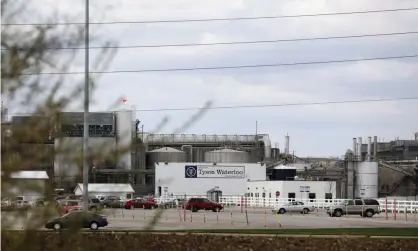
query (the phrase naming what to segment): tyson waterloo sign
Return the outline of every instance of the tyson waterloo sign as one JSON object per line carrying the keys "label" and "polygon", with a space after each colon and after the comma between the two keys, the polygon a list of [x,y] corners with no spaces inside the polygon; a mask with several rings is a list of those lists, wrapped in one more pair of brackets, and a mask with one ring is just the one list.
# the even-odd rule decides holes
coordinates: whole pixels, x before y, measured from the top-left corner
{"label": "tyson waterloo sign", "polygon": [[245,177],[245,166],[220,166],[212,165],[214,166],[196,165],[186,165],[185,168],[185,178],[227,178],[244,179]]}

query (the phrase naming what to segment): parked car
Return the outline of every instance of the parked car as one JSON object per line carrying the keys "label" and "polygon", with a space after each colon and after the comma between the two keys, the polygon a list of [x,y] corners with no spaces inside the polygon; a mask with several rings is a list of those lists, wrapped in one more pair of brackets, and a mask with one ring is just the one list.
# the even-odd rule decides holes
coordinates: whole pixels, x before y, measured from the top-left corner
{"label": "parked car", "polygon": [[50,220],[45,223],[45,228],[54,230],[58,231],[63,229],[74,228],[89,228],[92,230],[97,230],[101,227],[104,227],[108,225],[108,222],[106,216],[97,214],[93,212],[79,211],[74,211],[60,217]]}
{"label": "parked car", "polygon": [[169,201],[161,204],[160,207],[162,207],[166,209],[171,208],[175,208],[179,207],[183,208],[183,207],[186,202],[186,200],[184,199],[176,199]]}
{"label": "parked car", "polygon": [[62,214],[67,214],[73,211],[81,210],[82,209],[82,205],[79,200],[67,200],[65,201],[61,201],[62,210],[61,211]]}
{"label": "parked car", "polygon": [[200,210],[211,210],[214,212],[218,212],[222,210],[224,208],[222,204],[210,201],[210,200],[203,198],[190,198],[185,204],[186,210],[190,210],[193,212],[197,212]]}
{"label": "parked car", "polygon": [[298,201],[293,201],[288,203],[280,205],[279,205],[272,209],[272,212],[275,213],[283,214],[287,212],[299,212],[303,214],[307,214],[310,212],[316,211],[314,206],[306,205],[302,202]]}
{"label": "parked car", "polygon": [[122,208],[124,206],[124,202],[119,197],[115,196],[106,196],[108,197],[104,197],[103,200],[100,201],[101,206],[105,208]]}
{"label": "parked car", "polygon": [[359,215],[362,217],[372,217],[376,214],[380,214],[380,206],[379,202],[375,199],[349,199],[342,202],[338,205],[330,206],[332,207],[327,207],[327,214],[331,217],[340,217],[343,215]]}
{"label": "parked car", "polygon": [[[101,207],[100,200],[98,198],[94,197],[90,197],[88,203],[88,207],[90,211],[92,210],[94,211],[100,208]],[[84,204],[83,203],[83,199],[80,200],[81,204],[80,205]]]}
{"label": "parked car", "polygon": [[158,207],[157,203],[153,200],[136,199],[134,200],[129,200],[125,202],[123,207],[126,209],[131,209],[131,210],[135,208],[154,209]]}

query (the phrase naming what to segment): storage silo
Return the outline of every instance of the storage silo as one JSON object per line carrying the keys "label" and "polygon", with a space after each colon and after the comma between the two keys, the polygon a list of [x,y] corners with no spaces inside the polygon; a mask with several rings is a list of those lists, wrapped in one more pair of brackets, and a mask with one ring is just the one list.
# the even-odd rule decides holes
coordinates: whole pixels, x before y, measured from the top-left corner
{"label": "storage silo", "polygon": [[279,166],[274,167],[272,171],[271,180],[282,181],[294,180],[296,175],[296,168],[292,166],[279,165]]}
{"label": "storage silo", "polygon": [[205,160],[203,161],[210,163],[249,163],[249,159],[250,159],[249,153],[243,151],[239,151],[230,149],[221,149],[223,150],[218,150],[210,151],[205,153]]}
{"label": "storage silo", "polygon": [[358,162],[357,165],[355,175],[355,197],[366,198],[378,198],[378,162]]}
{"label": "storage silo", "polygon": [[148,154],[150,162],[155,163],[159,162],[168,163],[178,163],[187,162],[187,154],[184,152],[180,150],[175,149],[175,148],[168,147],[165,147],[157,149],[148,152]]}

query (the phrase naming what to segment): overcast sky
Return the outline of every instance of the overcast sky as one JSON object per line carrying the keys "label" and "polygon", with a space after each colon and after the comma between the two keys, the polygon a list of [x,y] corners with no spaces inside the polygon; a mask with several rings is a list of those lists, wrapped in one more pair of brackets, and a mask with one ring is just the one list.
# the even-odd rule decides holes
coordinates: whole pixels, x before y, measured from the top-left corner
{"label": "overcast sky", "polygon": [[[104,74],[100,79],[94,98],[93,110],[105,110],[116,100],[123,96],[138,109],[200,107],[207,101],[212,101],[214,106],[252,105],[407,97],[418,96],[418,59],[403,59],[282,67],[196,71]],[[210,134],[254,134],[258,123],[258,132],[269,134],[273,144],[278,143],[282,149],[285,134],[290,134],[291,148],[299,156],[341,156],[351,146],[353,137],[377,136],[381,139],[390,140],[395,138],[412,139],[413,133],[418,131],[418,100],[397,102],[259,108],[243,109],[211,110],[183,133]],[[417,31],[418,10],[410,11],[349,15],[234,21],[139,24],[91,25],[92,32],[103,40],[109,40],[121,46],[246,41],[340,36]],[[312,41],[215,46],[119,49],[108,70],[132,70],[206,67],[303,62],[395,56],[418,54],[418,34],[407,35]],[[91,0],[91,22],[198,19],[310,14],[418,7],[417,0],[210,0]],[[71,16],[73,22],[83,22],[84,0],[34,0],[28,9],[33,12],[22,21],[33,22],[48,16],[52,9]],[[137,112],[135,116],[143,122],[145,131],[152,130],[168,115],[170,121],[159,133],[171,133],[197,111],[162,111],[158,112]],[[74,70],[83,70],[83,56],[74,65]],[[35,9],[41,14],[37,17],[33,14]],[[92,58],[98,51],[92,50]]]}

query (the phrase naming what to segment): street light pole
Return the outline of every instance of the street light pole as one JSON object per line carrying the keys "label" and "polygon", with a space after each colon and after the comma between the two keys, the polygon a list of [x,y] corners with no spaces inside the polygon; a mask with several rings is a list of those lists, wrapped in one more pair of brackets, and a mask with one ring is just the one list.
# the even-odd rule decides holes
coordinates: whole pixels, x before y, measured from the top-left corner
{"label": "street light pole", "polygon": [[89,87],[89,0],[85,0],[85,68],[84,103],[84,113],[83,148],[83,210],[86,211],[88,210],[88,185],[89,165],[88,161],[89,145],[89,126],[88,122],[89,106],[89,98],[90,94]]}

